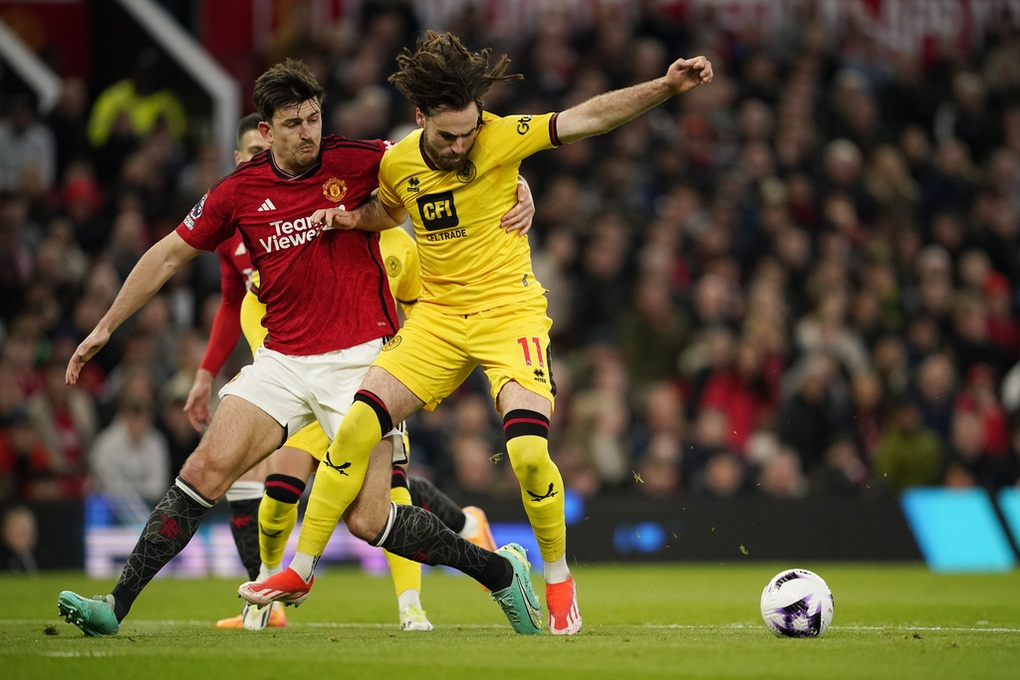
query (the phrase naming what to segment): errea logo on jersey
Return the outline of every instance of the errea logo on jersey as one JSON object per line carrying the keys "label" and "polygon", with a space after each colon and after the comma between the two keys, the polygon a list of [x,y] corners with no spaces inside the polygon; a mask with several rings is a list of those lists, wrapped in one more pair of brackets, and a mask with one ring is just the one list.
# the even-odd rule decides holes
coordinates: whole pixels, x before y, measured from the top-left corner
{"label": "errea logo on jersey", "polygon": [[311,221],[311,215],[291,221],[278,220],[270,223],[275,233],[266,238],[259,238],[259,243],[267,253],[283,250],[308,243],[319,234],[319,227]]}

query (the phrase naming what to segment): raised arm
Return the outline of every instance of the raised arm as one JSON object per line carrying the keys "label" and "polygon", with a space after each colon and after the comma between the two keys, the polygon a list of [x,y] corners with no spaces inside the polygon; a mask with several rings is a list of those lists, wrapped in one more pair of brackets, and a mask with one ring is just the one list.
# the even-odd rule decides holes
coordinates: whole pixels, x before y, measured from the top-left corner
{"label": "raised arm", "polygon": [[77,382],[82,368],[109,340],[112,334],[124,321],[141,308],[184,263],[196,257],[201,251],[189,246],[176,232],[172,232],[147,250],[131,271],[110,308],[92,331],[78,347],[70,359],[65,375],[66,383],[72,385]]}
{"label": "raised arm", "polygon": [[702,55],[691,59],[679,59],[672,64],[663,77],[625,88],[597,95],[559,114],[556,120],[556,129],[559,139],[565,143],[606,133],[635,118],[641,114],[674,96],[685,92],[699,85],[711,82],[713,75],[711,63]]}

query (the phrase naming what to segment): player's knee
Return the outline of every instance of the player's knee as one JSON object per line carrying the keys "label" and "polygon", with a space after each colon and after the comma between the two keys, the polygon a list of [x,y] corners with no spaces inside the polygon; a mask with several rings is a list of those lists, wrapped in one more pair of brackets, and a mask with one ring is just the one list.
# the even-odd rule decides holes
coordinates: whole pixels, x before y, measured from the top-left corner
{"label": "player's knee", "polygon": [[204,497],[212,499],[217,499],[224,495],[234,480],[229,476],[224,474],[223,470],[214,458],[203,455],[197,450],[186,460],[178,475]]}
{"label": "player's knee", "polygon": [[535,474],[545,465],[549,458],[548,449],[543,446],[508,446],[510,462],[515,474],[519,478],[527,478]]}
{"label": "player's knee", "polygon": [[371,541],[376,538],[385,526],[386,516],[376,517],[376,513],[368,512],[363,509],[349,511],[344,517],[344,519],[350,533],[356,537],[365,541]]}
{"label": "player's knee", "polygon": [[510,461],[515,473],[519,479],[528,479],[548,463],[549,459],[548,444],[549,418],[540,413],[525,409],[514,409],[504,415],[504,429]]}

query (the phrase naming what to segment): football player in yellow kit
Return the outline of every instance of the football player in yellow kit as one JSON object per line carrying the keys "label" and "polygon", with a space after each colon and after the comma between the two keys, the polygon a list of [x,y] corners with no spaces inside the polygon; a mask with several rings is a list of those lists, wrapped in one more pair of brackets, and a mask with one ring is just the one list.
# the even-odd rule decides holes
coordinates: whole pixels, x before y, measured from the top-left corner
{"label": "football player in yellow kit", "polygon": [[[233,483],[227,493],[231,529],[240,554],[251,578],[268,576],[279,571],[286,543],[297,521],[297,504],[310,476],[330,443],[321,427],[314,422],[291,436],[278,451]],[[260,278],[252,265],[238,233],[216,250],[221,264],[221,302],[207,348],[184,408],[196,428],[209,422],[209,400],[213,381],[242,331],[253,355],[264,342],[268,330],[261,324],[267,308],[258,298]],[[404,450],[395,454],[391,499],[394,503],[409,504],[414,501],[436,513],[452,529],[469,540],[491,551],[496,548],[484,511],[471,505],[462,509],[426,479],[406,476],[406,442]],[[391,293],[406,315],[417,301],[421,286],[417,251],[412,237],[400,228],[380,233],[380,247]],[[432,626],[420,603],[421,565],[386,552],[397,597],[402,630],[430,630]],[[280,603],[262,609],[245,604],[241,614],[217,621],[218,628],[246,628],[250,630],[286,626],[286,616]],[[258,130],[259,114],[250,114],[239,122],[234,161],[241,163],[270,147]],[[520,179],[520,202],[507,214],[506,225],[527,232],[535,208],[526,183]]]}
{"label": "football player in yellow kit", "polygon": [[[542,285],[534,279],[527,240],[512,238],[498,228],[499,216],[513,201],[513,184],[522,160],[539,151],[608,132],[669,99],[712,80],[712,66],[704,56],[675,60],[662,77],[596,96],[560,113],[500,117],[484,111],[482,99],[492,84],[521,77],[505,73],[509,59],[504,55],[490,68],[490,51],[471,52],[453,34],[428,31],[415,48],[398,55],[398,69],[389,79],[414,107],[419,128],[389,150],[380,164],[380,188],[374,199],[351,211],[334,208],[318,210],[311,217],[332,229],[385,230],[411,216],[421,261],[423,290],[414,314],[374,361],[320,466],[293,563],[275,578],[240,586],[246,598],[295,600],[308,596],[316,558],[342,512],[353,532],[375,545],[432,560],[435,553],[457,568],[468,567],[477,556],[465,545],[451,558],[443,529],[412,510],[385,504],[378,473],[369,473],[371,450],[390,426],[423,407],[434,407],[480,365],[489,377],[492,399],[503,418],[508,456],[521,486],[523,502],[543,558],[549,630],[554,635],[573,635],[582,629],[575,584],[567,564],[563,482],[548,450],[548,431],[555,393],[550,364],[548,319]],[[502,590],[493,594],[518,632],[532,635],[541,631],[540,605],[528,594]],[[339,486],[352,487],[339,470],[363,480],[360,496],[344,495]],[[520,546],[507,546],[520,555]]]}

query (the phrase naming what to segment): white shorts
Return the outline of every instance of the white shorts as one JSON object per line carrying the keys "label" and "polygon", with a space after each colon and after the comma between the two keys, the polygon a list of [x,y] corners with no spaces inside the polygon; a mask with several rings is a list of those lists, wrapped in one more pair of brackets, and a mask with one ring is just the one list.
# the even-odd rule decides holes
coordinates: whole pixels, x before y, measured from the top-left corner
{"label": "white shorts", "polygon": [[[381,338],[350,348],[311,356],[290,356],[262,347],[256,351],[253,363],[245,367],[218,392],[221,399],[227,395],[237,396],[265,411],[287,430],[287,435],[296,433],[308,424],[317,421],[331,441],[338,430],[369,367],[377,356],[383,343]],[[393,440],[393,462],[407,462],[407,453],[404,446],[404,427],[402,422],[385,435]]]}

